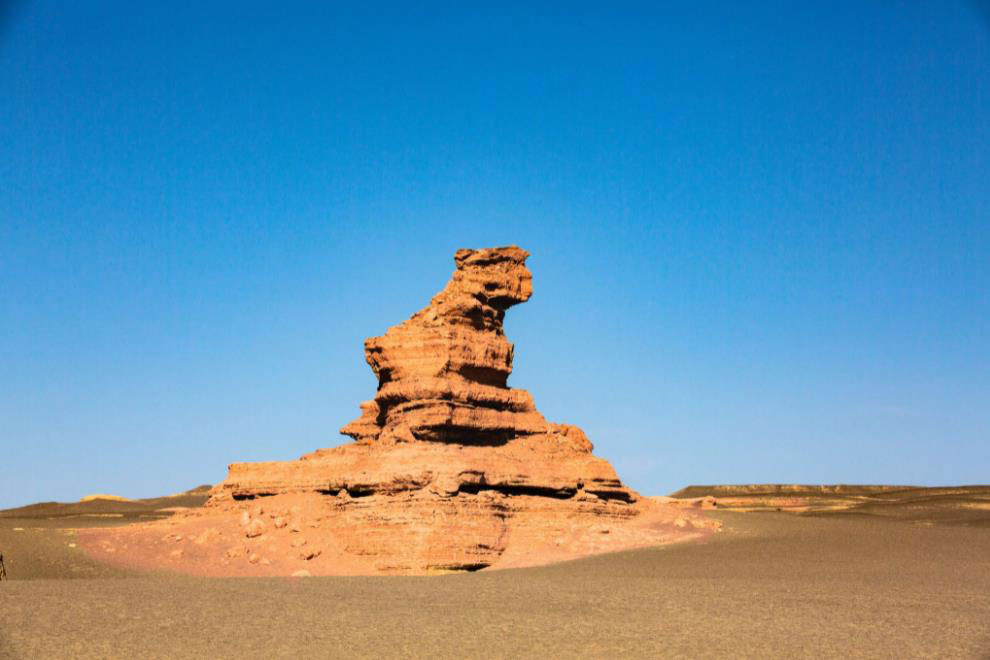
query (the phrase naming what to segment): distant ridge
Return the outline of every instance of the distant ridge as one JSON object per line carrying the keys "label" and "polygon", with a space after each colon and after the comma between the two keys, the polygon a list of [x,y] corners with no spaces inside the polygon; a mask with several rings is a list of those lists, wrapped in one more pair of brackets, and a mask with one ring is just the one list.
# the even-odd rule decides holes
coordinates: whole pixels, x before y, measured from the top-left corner
{"label": "distant ridge", "polygon": [[924,525],[957,525],[990,528],[990,485],[974,485],[925,487],[898,485],[852,485],[748,484],[744,485],[692,485],[673,493],[671,497],[682,499],[714,497],[718,509],[748,512],[783,512],[819,516],[865,516]]}
{"label": "distant ridge", "polygon": [[0,518],[46,518],[101,515],[116,515],[126,517],[163,517],[171,514],[166,509],[177,507],[192,508],[202,506],[208,498],[209,485],[201,485],[184,492],[161,497],[132,500],[115,496],[101,495],[86,496],[78,502],[42,502],[0,511]]}
{"label": "distant ridge", "polygon": [[895,491],[899,491],[920,488],[912,485],[868,485],[846,484],[739,484],[735,485],[690,485],[671,494],[674,498],[690,498],[706,496],[783,495],[819,495],[851,494],[864,495]]}

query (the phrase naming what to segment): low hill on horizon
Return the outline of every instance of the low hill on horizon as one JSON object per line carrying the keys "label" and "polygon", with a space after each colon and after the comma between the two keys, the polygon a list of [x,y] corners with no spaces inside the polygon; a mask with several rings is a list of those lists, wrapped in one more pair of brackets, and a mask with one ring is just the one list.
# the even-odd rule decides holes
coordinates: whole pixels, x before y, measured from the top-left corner
{"label": "low hill on horizon", "polygon": [[869,516],[922,525],[958,525],[990,528],[990,485],[973,485],[926,487],[897,485],[816,484],[739,484],[735,485],[691,485],[676,491],[671,497],[689,499],[712,496],[716,499],[718,509],[752,512],[786,512],[818,516]]}
{"label": "low hill on horizon", "polygon": [[169,515],[172,508],[192,508],[201,506],[206,502],[211,485],[205,484],[177,494],[143,499],[128,499],[115,496],[87,496],[77,502],[41,502],[4,510],[0,510],[0,518],[50,518],[82,516],[133,517],[163,517]]}

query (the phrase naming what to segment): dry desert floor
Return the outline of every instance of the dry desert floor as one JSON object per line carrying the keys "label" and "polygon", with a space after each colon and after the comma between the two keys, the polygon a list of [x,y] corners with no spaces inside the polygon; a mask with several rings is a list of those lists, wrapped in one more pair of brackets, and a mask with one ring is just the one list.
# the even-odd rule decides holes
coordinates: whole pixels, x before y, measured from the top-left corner
{"label": "dry desert floor", "polygon": [[245,658],[410,657],[493,658],[526,657],[853,658],[990,658],[990,525],[980,522],[863,515],[820,516],[780,512],[708,511],[724,524],[724,531],[705,542],[618,553],[543,567],[429,577],[365,577],[208,579],[167,574],[139,575],[92,562],[73,542],[74,528],[124,523],[143,515],[137,508],[127,515],[93,512],[49,517],[38,511],[0,516],[0,549],[5,555],[9,579],[0,583],[0,658]]}

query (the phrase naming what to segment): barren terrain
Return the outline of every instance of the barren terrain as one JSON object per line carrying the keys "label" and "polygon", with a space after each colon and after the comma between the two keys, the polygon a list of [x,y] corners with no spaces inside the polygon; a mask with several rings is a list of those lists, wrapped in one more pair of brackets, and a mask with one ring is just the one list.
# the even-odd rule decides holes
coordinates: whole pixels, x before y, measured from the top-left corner
{"label": "barren terrain", "polygon": [[74,543],[74,526],[121,524],[119,517],[0,517],[0,540],[11,579],[0,584],[0,658],[116,657],[167,658],[206,657],[558,657],[990,657],[990,529],[976,520],[966,525],[941,524],[923,511],[915,522],[886,515],[813,516],[774,512],[746,513],[718,510],[704,513],[723,522],[725,531],[702,542],[636,550],[540,567],[429,577],[336,577],[215,579],[139,573],[112,568],[88,558]]}

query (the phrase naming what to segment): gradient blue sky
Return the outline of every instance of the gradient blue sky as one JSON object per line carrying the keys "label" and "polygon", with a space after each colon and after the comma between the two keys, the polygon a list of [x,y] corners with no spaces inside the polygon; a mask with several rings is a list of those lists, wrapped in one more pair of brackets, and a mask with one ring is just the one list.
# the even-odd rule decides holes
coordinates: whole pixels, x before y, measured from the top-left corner
{"label": "gradient blue sky", "polygon": [[375,391],[361,342],[423,307],[449,276],[456,248],[519,244],[532,252],[535,296],[508,314],[507,333],[517,346],[512,385],[529,389],[548,419],[580,425],[628,483],[645,493],[666,493],[689,483],[762,482],[987,483],[990,472],[990,14],[963,2],[856,2],[520,4],[467,8],[465,4],[22,2],[0,12],[0,507],[102,492],[148,497],[222,479],[232,461],[286,459],[347,440],[336,432]]}

